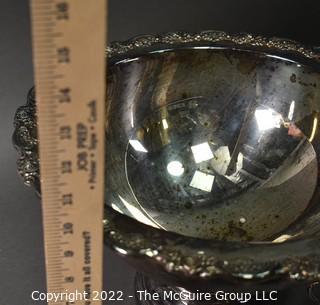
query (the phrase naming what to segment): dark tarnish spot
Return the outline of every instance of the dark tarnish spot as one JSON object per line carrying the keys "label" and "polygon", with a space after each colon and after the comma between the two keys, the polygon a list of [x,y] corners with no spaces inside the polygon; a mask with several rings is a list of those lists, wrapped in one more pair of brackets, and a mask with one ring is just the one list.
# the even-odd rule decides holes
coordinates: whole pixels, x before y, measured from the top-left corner
{"label": "dark tarnish spot", "polygon": [[296,74],[293,73],[290,78],[290,81],[294,83],[296,83],[297,79]]}
{"label": "dark tarnish spot", "polygon": [[192,207],[192,203],[190,202],[186,202],[185,205],[186,210],[187,209],[191,209]]}
{"label": "dark tarnish spot", "polygon": [[243,240],[250,240],[253,238],[249,236],[246,230],[243,229],[238,227],[238,226],[231,221],[228,224],[228,228],[225,237],[230,236],[236,239],[240,239],[239,238]]}
{"label": "dark tarnish spot", "polygon": [[270,71],[275,72],[276,68],[273,66],[271,66],[269,67]]}

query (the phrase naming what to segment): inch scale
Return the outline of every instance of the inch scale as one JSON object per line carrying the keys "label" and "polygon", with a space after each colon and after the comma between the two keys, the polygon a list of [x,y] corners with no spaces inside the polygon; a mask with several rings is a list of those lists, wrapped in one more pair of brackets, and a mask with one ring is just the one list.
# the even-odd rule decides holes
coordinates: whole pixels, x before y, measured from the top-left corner
{"label": "inch scale", "polygon": [[[106,19],[107,5],[106,0],[95,0],[91,2],[83,0],[31,0],[31,9],[34,69],[36,90],[41,184],[47,283],[47,292],[60,298],[53,300],[47,300],[49,304],[61,305],[76,304],[102,304],[97,294],[93,292],[102,290],[103,213],[104,193],[104,138],[105,74]],[[76,301],[71,302],[68,293],[79,292]]]}

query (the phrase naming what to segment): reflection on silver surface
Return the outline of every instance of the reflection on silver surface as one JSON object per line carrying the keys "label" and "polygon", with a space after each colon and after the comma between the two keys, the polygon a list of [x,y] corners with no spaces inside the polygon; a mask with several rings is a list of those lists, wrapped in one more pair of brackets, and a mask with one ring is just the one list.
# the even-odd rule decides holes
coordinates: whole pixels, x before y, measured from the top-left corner
{"label": "reflection on silver surface", "polygon": [[201,172],[197,170],[194,173],[194,174],[190,183],[190,186],[197,189],[201,190],[205,192],[210,192],[212,191],[212,187],[214,180],[215,176]]}
{"label": "reflection on silver surface", "polygon": [[290,105],[288,116],[289,121],[291,121],[293,118],[294,111],[295,105],[295,101],[293,100]]}
{"label": "reflection on silver surface", "polygon": [[255,115],[259,130],[262,131],[268,130],[274,128],[280,128],[282,119],[281,115],[277,114],[277,113],[270,109],[256,109],[255,111]]}
{"label": "reflection on silver surface", "polygon": [[163,119],[162,121],[163,127],[164,129],[168,129],[169,127],[166,119]]}
{"label": "reflection on silver surface", "polygon": [[209,145],[206,141],[205,143],[203,143],[191,146],[191,150],[193,154],[195,161],[195,163],[201,163],[201,162],[209,160],[213,158],[213,155]]}
{"label": "reflection on silver surface", "polygon": [[318,120],[316,116],[313,120],[313,125],[311,135],[309,138],[309,140],[311,143],[314,139],[317,129],[318,125]]}
{"label": "reflection on silver surface", "polygon": [[134,206],[119,195],[119,199],[121,200],[125,207],[135,219],[141,222],[154,227],[158,227],[158,226],[154,224],[154,222],[149,219],[142,211]]}
{"label": "reflection on silver surface", "polygon": [[306,210],[317,186],[318,167],[316,135],[318,131],[318,123],[320,74],[305,66],[285,59],[247,51],[212,49],[191,49],[149,54],[133,61],[120,62],[109,69],[109,100],[107,138],[106,170],[109,177],[106,188],[107,198],[123,212],[143,222],[151,223],[168,230],[196,237],[234,240],[271,240],[283,235],[285,230]]}
{"label": "reflection on silver surface", "polygon": [[184,171],[183,164],[181,162],[177,161],[170,161],[167,166],[167,169],[170,175],[175,176],[180,176],[182,175]]}
{"label": "reflection on silver surface", "polygon": [[144,153],[148,152],[141,143],[137,140],[129,140],[129,142],[134,149],[139,152],[146,152]]}

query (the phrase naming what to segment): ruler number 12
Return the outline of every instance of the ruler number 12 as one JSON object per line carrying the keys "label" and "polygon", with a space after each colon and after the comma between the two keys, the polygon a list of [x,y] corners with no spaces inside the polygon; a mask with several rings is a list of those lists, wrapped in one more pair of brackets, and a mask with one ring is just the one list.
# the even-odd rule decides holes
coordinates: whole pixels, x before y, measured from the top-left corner
{"label": "ruler number 12", "polygon": [[73,224],[69,222],[67,222],[63,224],[63,234],[73,234]]}

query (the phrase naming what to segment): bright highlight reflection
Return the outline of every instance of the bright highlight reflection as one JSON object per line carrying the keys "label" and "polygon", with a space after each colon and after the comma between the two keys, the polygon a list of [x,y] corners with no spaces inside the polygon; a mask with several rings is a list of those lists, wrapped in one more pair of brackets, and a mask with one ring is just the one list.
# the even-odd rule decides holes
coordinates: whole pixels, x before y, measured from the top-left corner
{"label": "bright highlight reflection", "polygon": [[282,116],[279,114],[270,109],[258,109],[255,111],[255,115],[259,129],[261,131],[270,129],[275,128],[280,128],[280,127],[282,120]]}
{"label": "bright highlight reflection", "polygon": [[141,143],[137,140],[129,140],[129,142],[133,148],[137,151],[144,152],[148,152]]}
{"label": "bright highlight reflection", "polygon": [[312,142],[314,138],[316,132],[318,121],[316,117],[315,117],[313,122],[313,126],[311,135],[309,139],[310,142]]}
{"label": "bright highlight reflection", "polygon": [[118,196],[124,205],[134,218],[141,222],[146,224],[157,228],[158,226],[143,214],[140,210],[129,203],[123,198],[119,195]]}
{"label": "bright highlight reflection", "polygon": [[230,155],[229,150],[227,146],[220,146],[214,153],[214,157],[211,162],[211,164],[215,171],[221,175],[225,175],[230,161]]}
{"label": "bright highlight reflection", "polygon": [[167,166],[167,170],[169,173],[170,174],[174,176],[180,176],[184,173],[184,169],[182,163],[178,161],[170,161]]}
{"label": "bright highlight reflection", "polygon": [[121,211],[121,210],[116,204],[112,203],[111,202],[111,207],[116,211],[122,214],[124,213]]}
{"label": "bright highlight reflection", "polygon": [[164,129],[168,129],[168,124],[166,119],[163,119],[162,121],[163,127]]}
{"label": "bright highlight reflection", "polygon": [[195,171],[194,175],[190,183],[190,186],[204,191],[207,192],[211,192],[213,183],[215,178],[215,176],[198,171]]}
{"label": "bright highlight reflection", "polygon": [[295,101],[293,100],[290,105],[288,116],[288,120],[289,118],[290,122],[293,118],[294,111],[295,107]]}
{"label": "bright highlight reflection", "polygon": [[196,145],[192,146],[191,145],[191,149],[196,163],[198,163],[212,159],[214,157],[209,145],[207,142]]}

